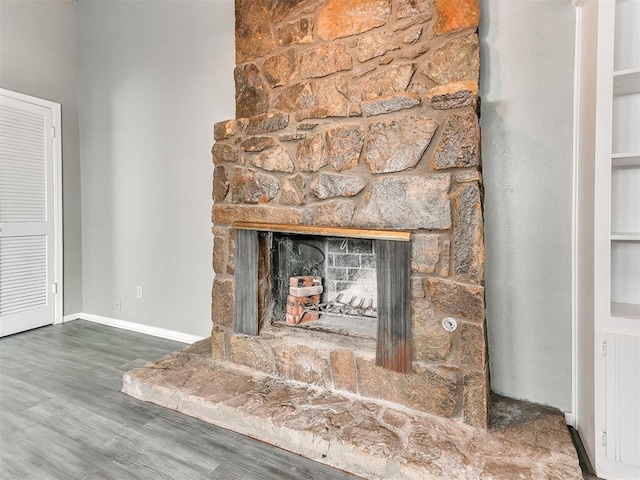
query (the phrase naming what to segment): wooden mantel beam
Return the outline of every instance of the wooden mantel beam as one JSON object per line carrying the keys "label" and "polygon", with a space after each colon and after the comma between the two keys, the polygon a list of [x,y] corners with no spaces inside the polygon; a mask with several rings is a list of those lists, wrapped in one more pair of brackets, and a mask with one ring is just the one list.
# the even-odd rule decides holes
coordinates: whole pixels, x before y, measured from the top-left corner
{"label": "wooden mantel beam", "polygon": [[409,231],[399,230],[381,230],[353,228],[321,226],[293,225],[277,224],[250,222],[236,222],[231,226],[238,230],[251,230],[255,231],[300,234],[323,236],[330,236],[379,240],[402,241],[410,241],[411,235]]}

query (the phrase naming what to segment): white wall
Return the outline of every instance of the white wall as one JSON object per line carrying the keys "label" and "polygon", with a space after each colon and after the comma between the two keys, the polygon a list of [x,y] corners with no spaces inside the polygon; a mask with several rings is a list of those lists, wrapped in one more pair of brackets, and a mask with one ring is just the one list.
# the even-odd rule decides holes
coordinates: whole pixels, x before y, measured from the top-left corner
{"label": "white wall", "polygon": [[551,405],[564,410],[571,410],[572,392],[572,279],[571,275],[572,223],[571,217],[573,101],[575,12],[569,0],[481,0],[481,84],[482,106],[481,118],[483,169],[485,184],[486,292],[490,369],[492,389],[497,393]]}
{"label": "white wall", "polygon": [[79,313],[82,305],[82,269],[80,195],[80,164],[78,123],[75,18],[75,6],[70,0],[60,1],[39,1],[35,0],[15,1],[1,0],[0,5],[0,87],[21,93],[41,98],[61,104],[62,122],[63,182],[64,262],[64,314]]}
{"label": "white wall", "polygon": [[[84,312],[204,337],[210,334],[210,294],[213,275],[211,263],[212,241],[210,217],[212,168],[210,150],[213,143],[212,130],[214,122],[234,117],[234,22],[233,1],[185,1],[167,2],[145,1],[84,1],[77,4],[82,174],[83,264]],[[143,286],[143,300],[136,299],[137,285]],[[121,299],[121,312],[116,309],[116,301]]]}

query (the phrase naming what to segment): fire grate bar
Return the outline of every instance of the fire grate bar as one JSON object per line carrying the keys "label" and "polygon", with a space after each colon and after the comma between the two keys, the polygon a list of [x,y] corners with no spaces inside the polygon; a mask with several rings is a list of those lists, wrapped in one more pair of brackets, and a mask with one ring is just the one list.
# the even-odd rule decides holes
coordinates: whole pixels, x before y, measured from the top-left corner
{"label": "fire grate bar", "polygon": [[334,300],[316,305],[306,306],[304,309],[305,312],[319,312],[322,314],[329,314],[339,316],[351,316],[358,317],[377,318],[377,309],[373,305],[373,298],[368,298],[368,304],[365,308],[365,303],[367,303],[367,299],[354,296],[347,302],[342,302],[343,293],[339,293]]}

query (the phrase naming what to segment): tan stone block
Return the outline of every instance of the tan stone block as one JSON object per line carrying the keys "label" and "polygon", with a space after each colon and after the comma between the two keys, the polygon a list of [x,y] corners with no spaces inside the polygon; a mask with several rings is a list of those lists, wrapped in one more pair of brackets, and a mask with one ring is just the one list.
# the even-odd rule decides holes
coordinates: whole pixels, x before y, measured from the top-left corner
{"label": "tan stone block", "polygon": [[352,59],[345,46],[341,44],[327,43],[306,50],[302,53],[300,61],[300,74],[302,78],[320,78],[341,71],[349,70],[353,67]]}
{"label": "tan stone block", "polygon": [[480,11],[479,0],[435,0],[435,8],[436,18],[434,26],[434,31],[438,34],[443,34],[458,31],[467,28],[474,28],[478,27]]}
{"label": "tan stone block", "polygon": [[413,63],[404,63],[377,69],[376,73],[367,78],[363,86],[364,100],[373,100],[380,97],[392,95],[398,92],[402,92],[406,90],[417,66]]}
{"label": "tan stone block", "polygon": [[438,269],[438,273],[441,277],[445,277],[449,276],[450,268],[450,240],[444,240],[441,246],[440,263]]}
{"label": "tan stone block", "polygon": [[228,241],[229,242],[228,249],[228,254],[227,273],[233,275],[235,271],[235,251],[236,249],[235,238],[236,234],[234,228],[229,234]]}
{"label": "tan stone block", "polygon": [[445,361],[448,357],[451,350],[451,334],[445,331],[441,325],[442,317],[431,306],[430,302],[425,299],[411,299],[411,306],[412,337],[413,355],[415,360],[440,361]]}
{"label": "tan stone block", "polygon": [[287,177],[283,180],[281,193],[279,203],[286,205],[302,205],[305,203],[306,195],[306,183],[301,174],[297,174],[292,176]]}
{"label": "tan stone block", "polygon": [[433,305],[446,314],[454,317],[461,316],[470,320],[475,320],[480,321],[484,320],[484,287],[459,283],[448,279],[432,278],[428,278],[427,283],[428,289]]}
{"label": "tan stone block", "polygon": [[238,149],[231,145],[223,143],[218,143],[213,144],[212,151],[213,163],[217,165],[225,162],[238,162],[240,157],[240,153]]}
{"label": "tan stone block", "polygon": [[415,373],[407,375],[400,374],[377,366],[371,361],[358,358],[356,362],[357,368],[358,390],[361,395],[390,401],[420,411],[451,418],[455,410],[457,403],[457,371],[418,365]]}
{"label": "tan stone block", "polygon": [[280,344],[273,347],[276,360],[276,368],[279,375],[294,380],[304,382],[324,387],[331,387],[331,376],[327,352],[301,345]]}
{"label": "tan stone block", "polygon": [[276,373],[275,360],[275,356],[270,343],[257,337],[252,337],[241,335],[233,335],[229,341],[229,358],[233,363],[244,366],[273,375]]}
{"label": "tan stone block", "polygon": [[212,291],[212,320],[215,325],[220,325],[230,327],[233,325],[233,309],[234,287],[234,283],[232,279],[220,279],[216,277],[214,279]]}
{"label": "tan stone block", "polygon": [[211,351],[213,360],[219,361],[223,361],[226,359],[225,338],[225,332],[218,327],[214,327],[211,334]]}
{"label": "tan stone block", "polygon": [[483,240],[483,224],[481,198],[479,186],[475,183],[465,184],[465,185],[453,195],[454,216],[453,257],[453,276],[458,279],[469,280],[480,283],[484,280],[484,264],[485,256]]}
{"label": "tan stone block", "polygon": [[321,39],[326,41],[358,34],[386,24],[391,14],[391,0],[328,0],[318,12],[317,19],[317,34]]}
{"label": "tan stone block", "polygon": [[[478,120],[476,113],[471,110],[462,115],[452,115],[445,124],[432,160],[432,169],[441,169],[465,167],[473,167],[479,165],[479,158],[480,134]],[[468,175],[478,172],[463,172]],[[456,181],[458,181],[460,174],[456,174]]]}
{"label": "tan stone block", "polygon": [[320,199],[324,199],[336,197],[352,197],[358,194],[365,187],[366,183],[360,176],[323,172],[319,172],[315,177],[310,186],[311,194]]}
{"label": "tan stone block", "polygon": [[435,234],[414,234],[411,238],[411,267],[412,271],[422,273],[433,273],[440,258],[439,236]]}
{"label": "tan stone block", "polygon": [[444,110],[472,106],[476,105],[478,90],[478,83],[474,81],[462,81],[458,82],[454,82],[432,88],[426,94],[432,108],[439,110]]}
{"label": "tan stone block", "polygon": [[430,11],[430,4],[429,0],[398,0],[396,4],[397,19],[414,17],[420,15],[427,15],[426,18],[427,19],[431,18]]}
{"label": "tan stone block", "polygon": [[421,100],[419,94],[408,92],[401,92],[396,94],[380,97],[373,100],[362,102],[361,106],[363,114],[366,116],[373,116],[391,113],[393,112],[412,108],[421,104]]}
{"label": "tan stone block", "polygon": [[278,178],[272,175],[264,174],[256,171],[256,170],[243,167],[234,167],[230,182],[230,193],[232,202],[237,203],[262,204],[267,203],[276,197],[280,190],[280,184]]}
{"label": "tan stone block", "polygon": [[470,371],[465,373],[463,377],[463,404],[464,422],[476,427],[487,428],[488,422],[489,388],[489,380],[485,369],[482,371]]}
{"label": "tan stone block", "polygon": [[305,44],[313,42],[313,31],[314,23],[313,18],[302,18],[294,22],[288,23],[278,29],[278,43],[282,46],[294,44]]}
{"label": "tan stone block", "polygon": [[354,355],[352,350],[344,349],[339,349],[330,351],[330,364],[333,381],[333,388],[341,390],[345,390],[353,393],[357,393],[356,368]]}
{"label": "tan stone block", "polygon": [[[476,479],[478,478],[470,472],[475,472],[471,465],[466,451],[455,438],[443,433],[441,428],[430,428],[426,426],[416,425],[409,434],[406,449],[404,455],[406,459],[406,466],[411,468],[413,475],[408,468],[406,478],[414,480],[421,479],[445,479],[449,480]],[[404,473],[402,464],[400,472]],[[416,476],[415,470],[421,473]]]}
{"label": "tan stone block", "polygon": [[262,74],[272,88],[278,86],[289,84],[293,82],[298,77],[300,72],[299,67],[299,58],[296,50],[291,48],[267,58],[264,62],[262,68]]}
{"label": "tan stone block", "polygon": [[476,33],[472,33],[461,37],[457,37],[451,40],[441,47],[431,51],[427,55],[421,71],[428,77],[438,84],[445,84],[453,82],[469,80],[478,82],[479,76],[480,63],[479,50],[479,40]]}
{"label": "tan stone block", "polygon": [[325,141],[329,163],[335,170],[339,172],[355,167],[358,163],[360,159],[360,153],[364,144],[364,131],[360,125],[340,125],[325,129]]}
{"label": "tan stone block", "polygon": [[252,159],[252,164],[257,167],[265,170],[274,172],[291,173],[295,171],[295,165],[286,148],[285,148],[280,145],[276,145],[276,146],[261,153]]}
{"label": "tan stone block", "polygon": [[400,450],[402,445],[402,441],[395,433],[388,429],[381,426],[377,420],[372,418],[367,418],[355,424],[349,425],[338,432],[337,437],[338,441],[355,446],[362,450],[372,457],[377,457],[383,459],[387,459],[391,454]]}
{"label": "tan stone block", "polygon": [[222,140],[227,139],[235,135],[237,127],[235,119],[214,123],[214,138],[217,142],[217,140]]}
{"label": "tan stone block", "polygon": [[259,152],[275,145],[275,140],[273,137],[259,136],[253,136],[248,138],[240,143],[240,148],[245,151],[250,152]]}
{"label": "tan stone block", "polygon": [[230,225],[234,222],[249,222],[276,223],[296,225],[304,222],[301,211],[291,207],[282,207],[261,205],[259,208],[255,206],[243,205],[215,204],[212,210],[212,221],[216,224],[221,224]]}
{"label": "tan stone block", "polygon": [[366,133],[366,142],[367,146],[364,158],[365,162],[373,173],[386,173],[402,171],[414,168],[418,164],[438,127],[438,122],[422,116],[407,116],[398,119],[368,123]]}
{"label": "tan stone block", "polygon": [[303,82],[285,86],[278,90],[280,92],[275,98],[273,104],[273,109],[285,112],[294,112],[311,108],[315,105],[315,100],[311,85],[309,82]]}
{"label": "tan stone block", "polygon": [[384,30],[380,30],[373,33],[362,36],[359,38],[355,55],[357,60],[361,63],[376,57],[380,57],[390,51],[399,49],[399,47],[390,33]]}
{"label": "tan stone block", "polygon": [[300,122],[309,119],[318,119],[334,117],[346,117],[361,116],[361,112],[357,104],[353,104],[351,105],[346,102],[340,102],[338,103],[322,105],[299,111],[295,113],[296,121]]}
{"label": "tan stone block", "polygon": [[287,127],[289,122],[289,116],[287,113],[275,111],[260,115],[239,119],[238,122],[245,135],[256,135],[278,131]]}
{"label": "tan stone block", "polygon": [[484,467],[480,476],[480,480],[511,480],[515,479],[528,480],[538,480],[539,477],[535,476],[530,466],[517,465],[512,462],[503,462],[489,461]]}
{"label": "tan stone block", "polygon": [[[449,229],[452,223],[449,193],[451,178],[450,174],[432,174],[434,175],[388,176],[374,179],[371,185],[367,190],[354,219],[354,226],[368,228],[419,229]],[[421,202],[415,202],[415,198],[420,198]]]}
{"label": "tan stone block", "polygon": [[411,298],[423,298],[427,295],[424,287],[424,279],[421,277],[411,277]]}
{"label": "tan stone block", "polygon": [[214,169],[213,184],[213,198],[214,202],[223,202],[227,194],[228,190],[228,180],[225,166],[221,165],[217,165]]}
{"label": "tan stone block", "polygon": [[473,324],[466,322],[460,322],[459,326],[461,335],[459,348],[460,360],[461,365],[481,369],[483,369],[486,363],[486,344],[484,324]]}
{"label": "tan stone block", "polygon": [[225,263],[226,251],[226,242],[224,237],[218,236],[214,237],[213,260],[213,269],[215,273],[225,273],[226,261]]}
{"label": "tan stone block", "polygon": [[297,162],[299,170],[305,172],[316,172],[329,163],[323,136],[322,134],[317,134],[312,137],[304,140],[297,145]]}
{"label": "tan stone block", "polygon": [[270,102],[270,90],[268,85],[263,79],[257,67],[253,64],[245,64],[236,66],[234,73],[235,85],[236,115],[238,118],[251,117],[268,113]]}
{"label": "tan stone block", "polygon": [[276,44],[271,24],[270,2],[266,2],[251,0],[235,0],[235,33],[236,63],[240,64],[244,62],[270,54],[276,49]]}
{"label": "tan stone block", "polygon": [[306,212],[310,217],[313,225],[328,226],[337,226],[346,227],[351,226],[355,208],[354,202],[346,200],[330,200],[328,201],[312,205],[306,208]]}

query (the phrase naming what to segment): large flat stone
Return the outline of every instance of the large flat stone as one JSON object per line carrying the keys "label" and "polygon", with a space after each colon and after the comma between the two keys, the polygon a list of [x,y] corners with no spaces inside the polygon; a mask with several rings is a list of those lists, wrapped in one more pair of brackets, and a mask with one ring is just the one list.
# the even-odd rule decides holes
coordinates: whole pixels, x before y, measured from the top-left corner
{"label": "large flat stone", "polygon": [[354,216],[354,225],[359,227],[376,228],[409,229],[449,229],[452,223],[450,203],[448,195],[451,179],[449,174],[436,174],[429,176],[392,176],[374,179],[370,188],[366,193],[361,206]]}
{"label": "large flat stone", "polygon": [[269,93],[269,88],[260,75],[258,68],[253,64],[239,65],[234,71],[236,93],[236,118],[251,117],[268,113],[270,100]]}
{"label": "large flat stone", "polygon": [[276,48],[276,44],[271,25],[271,15],[269,2],[250,0],[235,0],[235,31],[236,63],[240,64],[253,59],[265,56],[273,52]]}
{"label": "large flat stone", "polygon": [[323,40],[327,41],[362,33],[385,24],[389,19],[391,12],[391,0],[328,0],[324,6],[318,11],[317,22],[318,36]]}
{"label": "large flat stone", "polygon": [[311,193],[319,199],[325,199],[335,197],[351,197],[356,195],[365,187],[366,183],[360,176],[321,172],[316,176],[311,185]]}
{"label": "large flat stone", "polygon": [[365,161],[373,173],[388,173],[401,171],[413,168],[417,165],[438,127],[438,123],[434,120],[419,116],[408,116],[395,120],[370,123],[367,127],[367,148],[365,156]]}
{"label": "large flat stone", "polygon": [[480,61],[479,54],[479,42],[477,34],[473,33],[462,37],[455,38],[438,49],[428,53],[422,69],[423,73],[439,84],[445,84],[453,82],[470,80],[478,82],[479,76]]}
{"label": "large flat stone", "polygon": [[474,28],[478,26],[480,13],[479,0],[435,0],[436,20],[434,26],[434,31],[438,34],[443,34],[458,31],[467,28]]}

